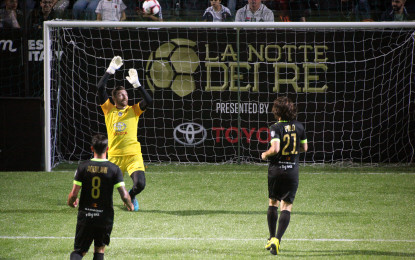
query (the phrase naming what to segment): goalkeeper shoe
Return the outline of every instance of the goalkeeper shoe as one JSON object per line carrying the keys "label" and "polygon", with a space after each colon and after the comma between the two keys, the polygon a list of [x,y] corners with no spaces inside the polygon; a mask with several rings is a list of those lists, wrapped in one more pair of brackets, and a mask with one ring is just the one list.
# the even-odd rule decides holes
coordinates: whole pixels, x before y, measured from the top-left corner
{"label": "goalkeeper shoe", "polygon": [[274,238],[272,238],[271,245],[270,244],[271,250],[270,248],[270,253],[274,255],[278,255],[279,253],[280,244],[278,239]]}
{"label": "goalkeeper shoe", "polygon": [[138,211],[139,210],[139,206],[138,202],[136,198],[135,197],[132,201],[132,202],[134,206],[134,211]]}
{"label": "goalkeeper shoe", "polygon": [[[138,211],[139,209],[139,205],[137,200],[135,196],[134,198],[131,198],[131,201],[134,206],[134,211]],[[131,188],[129,191],[130,195],[131,193]]]}

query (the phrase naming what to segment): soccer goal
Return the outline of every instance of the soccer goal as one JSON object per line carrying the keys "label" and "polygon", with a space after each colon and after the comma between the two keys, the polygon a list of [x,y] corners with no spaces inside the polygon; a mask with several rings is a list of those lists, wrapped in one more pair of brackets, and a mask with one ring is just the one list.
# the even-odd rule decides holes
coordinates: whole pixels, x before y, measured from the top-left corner
{"label": "soccer goal", "polygon": [[277,96],[286,95],[296,102],[298,109],[298,120],[305,124],[310,150],[299,158],[305,163],[334,163],[343,162],[370,163],[409,163],[413,161],[415,140],[414,79],[414,22],[396,23],[266,23],[118,22],[49,21],[44,23],[45,133],[45,163],[47,171],[64,161],[78,161],[90,158],[90,140],[93,133],[106,133],[103,114],[97,103],[96,86],[114,56],[118,55],[124,58],[124,66],[108,81],[108,94],[114,85],[126,85],[132,103],[138,102],[139,96],[125,79],[129,68],[137,68],[141,82],[153,97],[155,103],[141,116],[138,128],[138,139],[141,143],[144,160],[149,163],[166,162],[193,163],[260,162],[260,154],[267,149],[269,140],[269,126],[276,121],[271,112],[273,101]]}

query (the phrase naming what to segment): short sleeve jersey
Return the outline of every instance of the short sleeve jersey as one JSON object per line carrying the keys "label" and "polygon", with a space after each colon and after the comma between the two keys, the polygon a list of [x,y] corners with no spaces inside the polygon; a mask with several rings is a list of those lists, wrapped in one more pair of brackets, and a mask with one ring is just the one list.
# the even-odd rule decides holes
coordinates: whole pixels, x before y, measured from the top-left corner
{"label": "short sleeve jersey", "polygon": [[105,21],[120,21],[120,20],[122,16],[122,12],[126,10],[127,6],[124,4],[122,0],[101,0],[98,4],[97,8],[96,8],[95,12],[101,14],[102,16],[102,20]]}
{"label": "short sleeve jersey", "polygon": [[113,225],[114,214],[113,205],[113,189],[121,186],[125,186],[122,173],[119,167],[105,159],[91,159],[91,160],[81,163],[76,171],[74,179],[74,184],[82,187],[79,204],[78,219],[78,223],[102,227]]}
{"label": "short sleeve jersey", "polygon": [[235,16],[235,21],[238,22],[274,22],[274,15],[272,11],[267,7],[263,4],[262,3],[260,7],[254,14],[250,9],[248,4],[242,8],[238,10]]}
{"label": "short sleeve jersey", "polygon": [[294,120],[289,122],[287,121],[280,121],[274,124],[270,127],[271,143],[276,141],[280,141],[280,152],[276,155],[269,157],[270,165],[273,165],[281,167],[285,169],[295,168],[298,167],[300,144],[307,143],[307,139],[304,127],[300,122]]}
{"label": "short sleeve jersey", "polygon": [[108,99],[101,107],[103,111],[107,130],[109,151],[108,152],[109,156],[120,156],[141,154],[141,146],[137,139],[137,128],[139,117],[143,112],[138,103],[132,106],[128,106],[124,109],[118,109]]}

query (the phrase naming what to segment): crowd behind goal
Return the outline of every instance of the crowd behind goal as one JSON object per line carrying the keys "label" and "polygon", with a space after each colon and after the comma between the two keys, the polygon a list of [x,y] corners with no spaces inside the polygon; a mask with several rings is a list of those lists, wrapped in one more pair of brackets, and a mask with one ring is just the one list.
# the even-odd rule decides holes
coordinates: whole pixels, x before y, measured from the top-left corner
{"label": "crowd behind goal", "polygon": [[142,14],[142,7],[144,0],[34,0],[1,0],[0,7],[0,28],[23,28],[25,24],[29,27],[41,27],[43,21],[56,19],[69,20],[96,20],[100,20],[100,16],[97,11],[100,6],[99,2],[110,3],[119,13],[121,8],[124,14],[119,16],[118,20],[135,21],[218,21],[222,19],[206,18],[206,12],[216,1],[231,14],[225,17],[222,21],[236,21],[237,11],[254,3],[262,5],[271,10],[274,15],[272,20],[276,22],[308,21],[414,21],[415,5],[414,1],[402,0],[285,0],[158,0],[162,11],[156,16]]}

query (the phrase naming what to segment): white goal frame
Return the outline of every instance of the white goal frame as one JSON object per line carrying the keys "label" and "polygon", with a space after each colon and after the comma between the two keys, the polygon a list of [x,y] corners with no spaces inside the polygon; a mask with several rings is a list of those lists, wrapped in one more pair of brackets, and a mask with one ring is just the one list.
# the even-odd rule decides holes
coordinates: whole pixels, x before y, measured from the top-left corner
{"label": "white goal frame", "polygon": [[[415,28],[415,22],[287,22],[227,22],[219,23],[197,22],[161,22],[157,23],[153,22],[114,22],[92,21],[45,21],[44,26],[43,38],[44,40],[44,157],[45,171],[52,171],[51,160],[51,98],[50,94],[51,86],[51,60],[52,56],[50,34],[52,28],[57,27],[66,27],[73,28],[77,27],[88,28],[97,28],[101,27],[112,28],[120,27],[127,28],[216,28],[233,28],[238,31],[242,29],[259,28],[265,28],[270,29],[274,28],[309,29],[354,29],[399,28]],[[407,97],[411,99],[413,97]]]}

